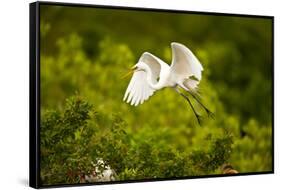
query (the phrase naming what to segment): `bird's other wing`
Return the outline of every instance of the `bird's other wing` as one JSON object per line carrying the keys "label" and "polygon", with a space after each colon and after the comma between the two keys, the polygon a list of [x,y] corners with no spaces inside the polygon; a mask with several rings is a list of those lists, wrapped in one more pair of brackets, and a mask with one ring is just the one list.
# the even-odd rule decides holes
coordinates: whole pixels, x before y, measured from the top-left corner
{"label": "bird's other wing", "polygon": [[[147,74],[145,71],[139,70],[135,71],[128,86],[123,99],[126,102],[136,106],[143,103],[146,100],[153,94],[155,90],[150,87],[147,81]],[[157,79],[160,75],[161,67],[161,60],[155,56],[147,52],[146,52],[144,53],[143,53],[139,60],[140,63],[145,64],[151,69],[152,75],[152,83],[157,83]]]}
{"label": "bird's other wing", "polygon": [[203,70],[203,68],[201,64],[194,54],[185,46],[179,43],[175,42],[171,43],[173,59],[172,57],[171,72],[172,73],[183,78],[184,79],[186,79],[194,77],[195,81],[197,81],[198,84],[201,79],[201,73]]}

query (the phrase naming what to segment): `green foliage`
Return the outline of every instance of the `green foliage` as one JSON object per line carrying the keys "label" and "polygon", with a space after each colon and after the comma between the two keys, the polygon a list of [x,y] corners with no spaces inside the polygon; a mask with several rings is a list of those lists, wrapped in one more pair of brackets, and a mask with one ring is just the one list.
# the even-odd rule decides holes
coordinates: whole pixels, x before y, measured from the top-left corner
{"label": "green foliage", "polygon": [[[197,149],[189,152],[185,151],[179,151],[170,146],[159,148],[157,142],[162,140],[162,137],[168,135],[169,131],[160,131],[160,135],[152,139],[144,139],[141,143],[136,143],[133,133],[127,133],[124,129],[127,125],[123,119],[118,115],[108,116],[104,115],[102,116],[97,112],[93,110],[93,106],[78,96],[74,96],[67,100],[65,108],[60,111],[49,111],[44,113],[41,125],[41,180],[46,184],[75,183],[79,183],[82,175],[90,173],[93,169],[93,162],[102,158],[105,164],[101,171],[106,170],[105,166],[109,166],[115,171],[117,180],[128,180],[179,177],[197,175],[209,174],[213,172],[220,166],[229,159],[231,150],[232,141],[232,137],[227,134],[223,137],[219,138],[207,138],[206,143],[210,144],[208,148]],[[102,125],[104,118],[109,123],[106,126]]]}
{"label": "green foliage", "polygon": [[[259,126],[256,120],[251,119],[243,128],[245,133],[242,138],[236,140],[233,146],[234,151],[238,153],[232,156],[233,163],[240,163],[235,165],[238,170],[244,170],[250,172],[261,171],[265,168],[269,170],[272,166],[272,155],[273,151],[272,146],[272,141],[270,140],[272,136],[271,126]],[[261,140],[263,139],[269,139],[267,140]],[[256,163],[257,164],[253,164],[253,162]]]}
{"label": "green foliage", "polygon": [[[170,14],[160,13],[111,10],[100,9],[93,11],[87,8],[53,7],[43,6],[41,10],[41,46],[40,51],[41,77],[41,179],[43,184],[80,183],[82,175],[90,173],[98,159],[103,159],[106,166],[110,166],[115,172],[115,180],[128,180],[191,176],[223,173],[219,167],[225,163],[229,163],[240,172],[249,172],[270,171],[272,167],[272,127],[271,40],[271,21],[266,19],[201,15]],[[171,62],[171,51],[169,45],[173,40],[187,45],[201,61],[204,68],[203,76],[199,86],[203,103],[215,114],[215,119],[208,118],[204,111],[196,101],[191,101],[204,118],[202,126],[198,125],[189,105],[171,89],[165,89],[158,91],[145,103],[137,107],[131,106],[122,101],[129,79],[121,79],[129,67],[133,66],[144,51],[148,51],[162,58],[167,62]]]}
{"label": "green foliage", "polygon": [[41,180],[48,184],[57,183],[63,183],[67,182],[72,183],[79,182],[78,174],[82,171],[88,173],[88,169],[91,165],[92,160],[88,155],[90,151],[88,144],[91,142],[91,138],[94,133],[94,129],[88,127],[88,121],[94,113],[91,105],[77,97],[78,98],[72,98],[68,100],[66,106],[62,112],[54,111],[48,111],[44,113],[40,131],[41,143]]}

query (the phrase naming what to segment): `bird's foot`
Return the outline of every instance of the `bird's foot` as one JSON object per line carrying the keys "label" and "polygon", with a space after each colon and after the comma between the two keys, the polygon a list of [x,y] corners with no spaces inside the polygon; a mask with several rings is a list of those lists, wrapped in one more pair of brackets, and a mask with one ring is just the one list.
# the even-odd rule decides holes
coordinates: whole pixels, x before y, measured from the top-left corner
{"label": "bird's foot", "polygon": [[209,118],[215,119],[215,114],[208,109],[205,109]]}
{"label": "bird's foot", "polygon": [[201,115],[197,114],[196,113],[196,117],[199,125],[202,126],[202,122],[203,118]]}

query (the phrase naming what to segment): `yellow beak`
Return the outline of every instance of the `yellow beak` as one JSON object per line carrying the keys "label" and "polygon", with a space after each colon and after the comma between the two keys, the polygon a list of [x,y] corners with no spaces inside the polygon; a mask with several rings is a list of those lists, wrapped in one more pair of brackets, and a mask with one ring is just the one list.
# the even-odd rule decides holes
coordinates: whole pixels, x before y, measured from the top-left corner
{"label": "yellow beak", "polygon": [[122,79],[128,78],[128,77],[132,75],[137,68],[138,67],[134,66],[128,71],[130,72],[126,73],[123,77],[122,75]]}

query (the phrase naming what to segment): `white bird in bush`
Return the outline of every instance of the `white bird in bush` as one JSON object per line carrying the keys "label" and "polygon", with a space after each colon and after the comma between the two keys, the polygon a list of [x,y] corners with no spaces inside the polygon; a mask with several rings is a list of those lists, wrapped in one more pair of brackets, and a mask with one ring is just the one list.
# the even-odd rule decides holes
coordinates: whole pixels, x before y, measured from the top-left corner
{"label": "white bird in bush", "polygon": [[159,58],[147,52],[143,53],[139,60],[137,64],[132,67],[130,72],[126,76],[133,73],[133,75],[125,93],[123,100],[132,105],[136,106],[143,103],[145,101],[156,91],[166,87],[170,87],[176,90],[176,92],[186,99],[190,105],[196,117],[199,124],[201,117],[195,110],[191,102],[187,96],[179,90],[181,88],[188,92],[205,110],[207,112],[208,116],[212,116],[212,112],[203,105],[199,99],[197,89],[197,87],[201,79],[201,72],[204,70],[201,64],[194,54],[184,45],[179,43],[175,42],[171,43],[172,51],[172,62],[171,67]]}
{"label": "white bird in bush", "polygon": [[81,183],[90,182],[98,182],[111,181],[115,181],[115,177],[116,173],[115,172],[109,165],[105,164],[104,160],[101,158],[99,158],[95,164],[93,163],[92,162],[93,168],[93,169],[90,174],[85,175],[80,177],[80,181]]}

